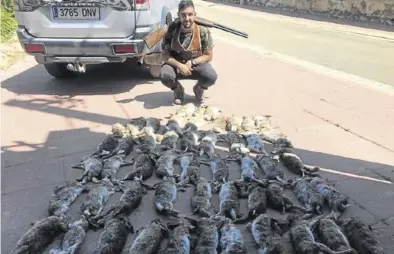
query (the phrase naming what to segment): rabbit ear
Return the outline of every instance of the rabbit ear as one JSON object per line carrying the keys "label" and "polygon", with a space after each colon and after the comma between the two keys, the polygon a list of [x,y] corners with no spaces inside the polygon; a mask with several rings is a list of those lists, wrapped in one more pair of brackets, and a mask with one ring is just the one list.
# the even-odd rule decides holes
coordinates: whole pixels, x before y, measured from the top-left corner
{"label": "rabbit ear", "polygon": [[138,236],[141,232],[141,231],[145,229],[144,227],[141,227],[139,228],[135,231],[136,236],[137,234]]}
{"label": "rabbit ear", "polygon": [[181,221],[180,220],[176,220],[172,219],[171,221],[167,222],[167,228],[172,229],[180,225],[181,223]]}
{"label": "rabbit ear", "polygon": [[160,181],[156,183],[151,187],[155,189],[161,184],[161,181]]}
{"label": "rabbit ear", "polygon": [[198,220],[197,220],[194,218],[187,216],[184,215],[183,218],[187,220],[193,225],[197,225],[198,224]]}
{"label": "rabbit ear", "polygon": [[128,228],[131,233],[132,233],[136,232],[134,231],[134,227],[130,221],[130,220],[126,218],[125,220],[125,224],[127,228]]}
{"label": "rabbit ear", "polygon": [[215,219],[215,215],[211,217],[214,218],[212,219],[219,221],[216,224],[219,229],[223,227],[230,219],[229,219],[225,217],[217,216]]}

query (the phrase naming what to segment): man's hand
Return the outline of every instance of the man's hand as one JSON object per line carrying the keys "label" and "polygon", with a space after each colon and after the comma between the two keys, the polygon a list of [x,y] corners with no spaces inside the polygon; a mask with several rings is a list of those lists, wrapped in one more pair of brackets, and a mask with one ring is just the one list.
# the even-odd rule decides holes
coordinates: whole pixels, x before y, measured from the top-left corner
{"label": "man's hand", "polygon": [[192,71],[191,67],[189,67],[187,63],[185,64],[181,64],[178,68],[178,69],[181,73],[182,74],[186,76],[190,76],[191,75],[191,71]]}
{"label": "man's hand", "polygon": [[186,62],[186,65],[190,68],[188,69],[192,70],[192,61],[190,60]]}

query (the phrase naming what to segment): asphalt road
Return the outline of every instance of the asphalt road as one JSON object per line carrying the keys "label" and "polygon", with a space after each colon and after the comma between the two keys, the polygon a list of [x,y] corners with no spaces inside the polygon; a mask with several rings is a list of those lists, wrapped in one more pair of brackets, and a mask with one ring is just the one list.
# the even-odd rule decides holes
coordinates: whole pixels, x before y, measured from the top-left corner
{"label": "asphalt road", "polygon": [[[375,87],[374,83],[346,80],[340,74],[322,75],[322,69],[312,69],[305,65],[290,64],[273,55],[260,53],[254,49],[246,49],[222,40],[216,40],[213,65],[218,74],[218,81],[208,92],[207,104],[219,107],[225,115],[250,116],[256,114],[267,114],[272,116],[273,123],[289,136],[305,164],[320,166],[322,176],[332,181],[339,190],[350,198],[352,205],[343,216],[357,216],[373,227],[383,247],[389,252],[394,246],[394,193],[393,189],[394,173],[394,112],[393,89]],[[127,123],[128,118],[141,116],[162,118],[175,111],[177,107],[172,106],[172,93],[156,80],[151,78],[146,70],[130,65],[102,66],[80,78],[62,81],[55,80],[30,56],[3,73],[1,86],[2,108],[1,130],[2,200],[2,226],[1,253],[9,253],[32,222],[46,217],[48,202],[55,187],[81,176],[82,171],[71,169],[72,165],[79,163],[82,157],[92,152],[114,123]],[[144,225],[158,215],[153,208],[152,194],[144,198],[140,206],[131,216],[135,230]],[[189,202],[194,188],[190,188],[185,194],[179,194],[174,207],[185,214],[191,213]],[[90,253],[95,248],[101,230],[88,232],[81,253]],[[241,225],[242,233],[248,243],[249,253],[258,253],[249,232]],[[86,195],[82,195],[72,206],[71,213],[75,219],[80,212],[80,206]],[[192,103],[192,82],[187,79],[184,83],[188,101]],[[235,179],[240,175],[237,165],[233,164],[230,176]],[[129,172],[130,167],[124,167],[119,173],[120,178]],[[201,168],[203,176],[210,178],[209,168]],[[120,198],[117,194],[110,198],[109,205]],[[128,239],[126,246],[131,244],[136,235],[131,235]],[[218,208],[217,195],[213,195],[213,205]],[[241,211],[245,212],[246,205],[243,199]],[[287,180],[293,175],[286,173]],[[281,216],[278,211],[274,216]]]}
{"label": "asphalt road", "polygon": [[[218,23],[247,33],[251,36],[247,40],[218,30],[217,34],[223,37],[250,45],[264,48],[269,51],[273,51],[334,69],[342,71],[387,84],[394,85],[394,76],[392,72],[394,65],[393,61],[394,57],[394,26],[391,30],[390,39],[385,39],[374,37],[374,33],[365,29],[360,31],[354,28],[352,32],[345,32],[338,29],[338,25],[328,25],[323,22],[314,22],[299,18],[288,19],[285,15],[271,15],[263,12],[246,10],[240,11],[240,8],[229,7],[218,4],[198,1],[197,6],[198,15]],[[390,32],[386,32],[384,36],[388,36]]]}

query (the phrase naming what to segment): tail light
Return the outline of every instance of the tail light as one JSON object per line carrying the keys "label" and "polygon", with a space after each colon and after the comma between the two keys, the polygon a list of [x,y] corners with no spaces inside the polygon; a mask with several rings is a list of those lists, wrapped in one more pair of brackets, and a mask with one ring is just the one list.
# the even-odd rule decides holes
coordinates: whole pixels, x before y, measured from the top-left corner
{"label": "tail light", "polygon": [[45,53],[45,48],[44,44],[25,44],[25,49],[27,53]]}
{"label": "tail light", "polygon": [[150,8],[150,0],[135,0],[135,6],[136,4],[135,9],[138,10],[149,10]]}
{"label": "tail light", "polygon": [[113,49],[115,54],[120,54],[135,53],[135,50],[134,45],[128,44],[120,44],[118,45],[113,45]]}

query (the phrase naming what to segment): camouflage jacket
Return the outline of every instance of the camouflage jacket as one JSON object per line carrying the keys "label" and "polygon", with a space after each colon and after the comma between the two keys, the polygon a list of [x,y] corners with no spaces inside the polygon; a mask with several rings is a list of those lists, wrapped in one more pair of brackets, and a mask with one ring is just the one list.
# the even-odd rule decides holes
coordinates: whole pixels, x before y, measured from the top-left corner
{"label": "camouflage jacket", "polygon": [[[208,27],[200,25],[198,25],[200,30],[201,50],[203,54],[214,47],[213,40],[211,34],[211,33]],[[171,49],[171,44],[172,40],[176,35],[179,24],[178,22],[173,22],[169,27],[167,32],[163,40],[162,46],[162,50],[167,52],[170,53]],[[187,48],[191,41],[193,32],[191,31],[189,32],[181,32],[180,35],[180,39],[179,37],[180,42],[184,48]]]}

